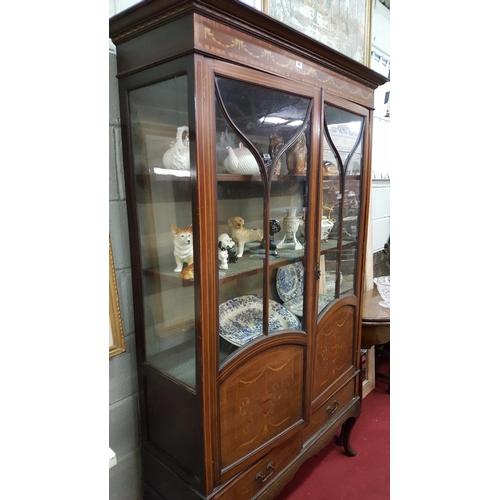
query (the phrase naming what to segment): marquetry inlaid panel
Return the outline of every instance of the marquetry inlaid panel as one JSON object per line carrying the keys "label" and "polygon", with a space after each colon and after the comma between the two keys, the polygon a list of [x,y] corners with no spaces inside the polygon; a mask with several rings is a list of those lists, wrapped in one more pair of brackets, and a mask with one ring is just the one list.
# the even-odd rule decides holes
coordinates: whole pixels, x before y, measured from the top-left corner
{"label": "marquetry inlaid panel", "polygon": [[332,385],[338,379],[353,369],[354,337],[354,318],[355,308],[349,305],[345,305],[329,316],[323,319],[319,326],[316,341],[316,346],[314,370],[313,395],[313,400]]}
{"label": "marquetry inlaid panel", "polygon": [[303,363],[304,351],[302,346],[288,345],[273,348],[253,358],[223,381],[220,387],[220,403],[221,465],[225,468],[267,442],[302,419],[303,381]]}
{"label": "marquetry inlaid panel", "polygon": [[324,88],[337,95],[366,106],[373,106],[373,90],[352,82],[340,75],[327,71],[320,66],[303,58],[292,57],[284,50],[232,28],[223,25],[213,20],[199,16],[195,16],[197,21],[195,25],[195,45],[203,50],[217,57],[256,67],[281,76]]}

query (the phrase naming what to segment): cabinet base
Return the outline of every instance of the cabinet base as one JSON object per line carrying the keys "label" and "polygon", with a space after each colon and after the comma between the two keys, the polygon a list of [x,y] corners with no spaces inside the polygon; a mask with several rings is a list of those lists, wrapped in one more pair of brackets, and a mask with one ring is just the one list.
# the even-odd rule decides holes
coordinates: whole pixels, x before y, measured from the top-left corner
{"label": "cabinet base", "polygon": [[[345,453],[349,456],[355,456],[356,452],[349,446],[350,436],[361,410],[361,401],[358,397],[353,404],[349,405],[329,427],[321,429],[315,436],[310,438],[301,451],[276,477],[271,480],[267,486],[252,498],[238,498],[238,500],[273,500],[293,477],[303,463],[333,441],[336,444],[344,447]],[[171,471],[146,452],[143,452],[144,493],[143,500],[206,500],[215,499],[226,495],[231,490],[233,485],[228,485],[228,489],[219,490],[208,496],[203,495],[193,489]],[[337,433],[341,429],[340,435],[336,438]]]}
{"label": "cabinet base", "polygon": [[[320,431],[315,437],[310,439],[306,445],[302,450],[301,454],[297,456],[295,460],[291,462],[273,482],[269,484],[267,488],[251,500],[273,500],[291,480],[303,463],[309,458],[317,454],[326,446],[332,442],[341,428],[349,421],[350,430],[344,428],[344,432],[341,435],[342,441],[341,445],[344,446],[347,455],[351,456],[355,456],[356,452],[350,448],[349,439],[354,425],[361,411],[361,400],[358,398],[352,406],[345,410],[334,423],[326,429]],[[338,444],[336,440],[334,442]]]}

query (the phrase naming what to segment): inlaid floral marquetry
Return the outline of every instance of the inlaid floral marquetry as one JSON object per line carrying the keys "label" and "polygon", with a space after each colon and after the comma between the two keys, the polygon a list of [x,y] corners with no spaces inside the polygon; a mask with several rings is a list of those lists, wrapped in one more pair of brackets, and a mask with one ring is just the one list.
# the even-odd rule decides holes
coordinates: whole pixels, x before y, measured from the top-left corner
{"label": "inlaid floral marquetry", "polygon": [[336,312],[331,319],[323,322],[322,328],[318,331],[315,368],[314,391],[314,396],[317,396],[329,387],[339,378],[352,368],[353,364],[353,345],[352,330],[354,326],[354,309],[350,306],[345,306]]}
{"label": "inlaid floral marquetry", "polygon": [[227,467],[232,463],[271,439],[302,419],[303,371],[303,348],[299,346],[287,346],[272,349],[259,357],[252,360],[222,383],[220,393],[222,411],[221,428],[221,446],[222,466]]}
{"label": "inlaid floral marquetry", "polygon": [[293,59],[283,50],[261,41],[257,43],[255,39],[248,35],[222,25],[212,20],[203,18],[200,23],[195,25],[195,40],[202,50],[224,58],[260,68],[273,73],[296,80],[322,87],[337,95],[344,97],[364,105],[371,105],[373,100],[373,91],[360,85],[356,85],[339,75],[335,75],[322,69],[319,65],[300,59]]}

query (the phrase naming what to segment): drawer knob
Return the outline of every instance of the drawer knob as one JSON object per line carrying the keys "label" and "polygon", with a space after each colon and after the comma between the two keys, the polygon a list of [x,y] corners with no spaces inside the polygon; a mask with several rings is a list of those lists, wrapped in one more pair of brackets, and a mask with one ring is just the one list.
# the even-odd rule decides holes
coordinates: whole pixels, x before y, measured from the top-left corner
{"label": "drawer knob", "polygon": [[326,412],[330,414],[331,415],[336,411],[339,405],[339,401],[335,399],[332,406],[329,405],[326,409]]}
{"label": "drawer knob", "polygon": [[257,482],[263,483],[272,475],[274,471],[274,467],[273,462],[270,462],[266,468],[266,472],[268,473],[264,474],[263,472],[259,472],[256,476],[255,478]]}

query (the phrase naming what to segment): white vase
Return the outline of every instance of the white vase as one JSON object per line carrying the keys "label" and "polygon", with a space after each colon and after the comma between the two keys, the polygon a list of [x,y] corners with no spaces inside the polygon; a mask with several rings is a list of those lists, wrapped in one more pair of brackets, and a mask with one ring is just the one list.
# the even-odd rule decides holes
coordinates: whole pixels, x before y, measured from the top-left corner
{"label": "white vase", "polygon": [[325,216],[322,216],[321,225],[321,240],[327,241],[330,233],[334,225],[334,223]]}
{"label": "white vase", "polygon": [[300,222],[300,218],[296,214],[297,208],[289,208],[286,215],[283,220],[283,229],[285,233],[283,239],[275,246],[278,248],[292,247],[296,250],[303,248],[302,244],[297,240],[296,234],[299,228]]}

